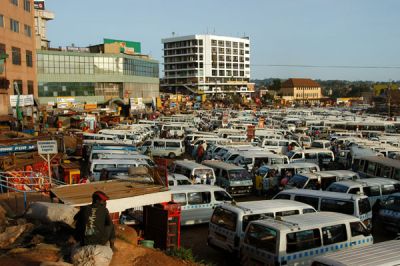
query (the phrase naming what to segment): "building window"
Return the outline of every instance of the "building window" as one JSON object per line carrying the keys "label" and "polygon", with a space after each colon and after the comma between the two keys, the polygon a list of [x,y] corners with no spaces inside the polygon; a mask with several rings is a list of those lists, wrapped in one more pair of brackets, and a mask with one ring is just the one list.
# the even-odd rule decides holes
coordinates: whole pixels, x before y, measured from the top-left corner
{"label": "building window", "polygon": [[23,85],[22,80],[14,80],[13,85],[12,83],[14,94],[14,95],[18,95],[17,89],[16,87],[17,85],[20,94],[22,94],[23,90]]}
{"label": "building window", "polygon": [[30,26],[25,24],[24,27],[24,33],[27,37],[31,37],[32,35],[31,27]]}
{"label": "building window", "polygon": [[27,87],[28,89],[28,94],[32,94],[33,96],[34,92],[34,82],[32,81],[28,81]]}
{"label": "building window", "polygon": [[15,65],[21,65],[21,50],[20,48],[12,47],[12,63]]}
{"label": "building window", "polygon": [[31,11],[31,7],[30,0],[24,0],[24,10],[28,12],[30,12]]}
{"label": "building window", "polygon": [[18,33],[19,31],[19,22],[13,19],[10,19],[10,27],[11,31],[16,32]]}
{"label": "building window", "polygon": [[10,3],[16,6],[18,6],[18,0],[10,0]]}
{"label": "building window", "polygon": [[32,67],[33,66],[33,62],[32,62],[33,60],[32,51],[26,50],[26,64],[28,67]]}
{"label": "building window", "polygon": [[5,44],[1,43],[0,44],[0,55],[5,54],[6,54],[6,48]]}
{"label": "building window", "polygon": [[3,29],[4,25],[4,17],[1,13],[0,16],[0,27],[2,27]]}

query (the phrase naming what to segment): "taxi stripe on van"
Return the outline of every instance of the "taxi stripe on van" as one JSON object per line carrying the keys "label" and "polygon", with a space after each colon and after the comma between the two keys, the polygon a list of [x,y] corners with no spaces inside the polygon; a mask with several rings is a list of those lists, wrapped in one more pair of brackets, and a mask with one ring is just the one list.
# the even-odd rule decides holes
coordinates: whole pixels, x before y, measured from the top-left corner
{"label": "taxi stripe on van", "polygon": [[368,243],[373,243],[373,238],[372,236],[365,239],[356,241],[356,242],[352,241],[327,247],[318,248],[313,250],[309,250],[290,255],[280,257],[281,262],[282,261],[288,261],[295,260],[307,257],[311,257],[324,254],[325,253],[333,251],[337,251],[345,248],[358,246],[359,245],[364,245]]}

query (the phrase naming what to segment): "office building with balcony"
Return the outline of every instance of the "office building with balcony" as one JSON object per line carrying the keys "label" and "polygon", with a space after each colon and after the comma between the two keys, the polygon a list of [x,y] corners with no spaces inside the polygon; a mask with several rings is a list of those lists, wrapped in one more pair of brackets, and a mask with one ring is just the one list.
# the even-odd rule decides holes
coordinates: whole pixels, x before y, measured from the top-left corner
{"label": "office building with balcony", "polygon": [[249,92],[253,91],[253,84],[249,83],[250,77],[250,40],[246,37],[241,38],[211,35],[189,35],[191,36],[174,37],[162,39],[164,55],[164,78],[161,85],[164,90],[172,92],[203,93],[226,93]]}
{"label": "office building with balcony", "polygon": [[9,113],[10,101],[10,95],[18,94],[13,85],[16,83],[21,94],[28,94],[37,95],[36,66],[35,57],[36,59],[34,28],[34,9],[32,0],[0,0],[0,91],[0,115],[6,115]]}

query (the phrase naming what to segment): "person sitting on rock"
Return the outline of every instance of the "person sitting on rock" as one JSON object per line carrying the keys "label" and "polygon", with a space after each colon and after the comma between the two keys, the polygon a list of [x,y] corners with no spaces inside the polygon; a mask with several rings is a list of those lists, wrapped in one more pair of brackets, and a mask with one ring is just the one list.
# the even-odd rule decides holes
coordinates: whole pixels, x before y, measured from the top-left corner
{"label": "person sitting on rock", "polygon": [[92,194],[92,205],[82,206],[79,212],[75,215],[74,220],[76,221],[75,234],[75,239],[80,242],[81,246],[92,245],[106,245],[109,240],[110,246],[115,251],[114,243],[116,238],[115,234],[115,230],[112,221],[111,221],[108,209],[106,207],[106,202],[109,198],[103,191],[97,191]]}

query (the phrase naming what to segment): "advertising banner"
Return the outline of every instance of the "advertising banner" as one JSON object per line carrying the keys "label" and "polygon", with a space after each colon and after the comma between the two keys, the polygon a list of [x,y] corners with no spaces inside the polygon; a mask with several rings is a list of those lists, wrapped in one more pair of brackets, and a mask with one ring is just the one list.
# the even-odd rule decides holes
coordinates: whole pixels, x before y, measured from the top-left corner
{"label": "advertising banner", "polygon": [[[33,106],[34,104],[34,102],[33,95],[20,95],[19,104],[19,106]],[[11,107],[16,107],[18,98],[18,95],[10,95],[10,103]]]}

